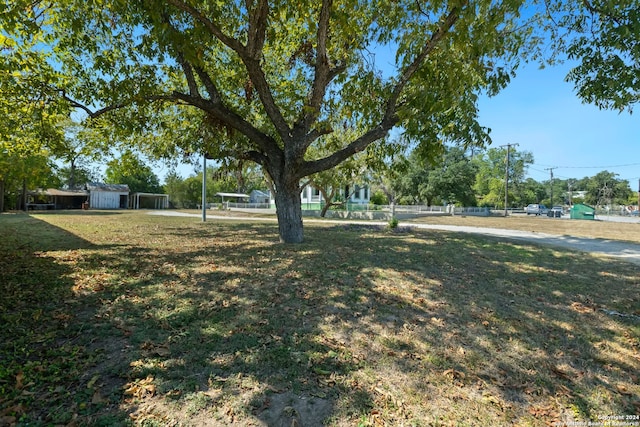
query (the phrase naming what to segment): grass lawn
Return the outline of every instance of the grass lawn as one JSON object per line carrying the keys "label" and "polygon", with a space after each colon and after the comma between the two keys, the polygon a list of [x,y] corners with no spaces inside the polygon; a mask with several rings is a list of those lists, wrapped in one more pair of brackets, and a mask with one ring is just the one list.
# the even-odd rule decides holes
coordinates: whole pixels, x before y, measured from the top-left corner
{"label": "grass lawn", "polygon": [[[543,426],[608,420],[640,423],[640,266],[566,250],[481,236],[422,230],[394,232],[374,227],[315,223],[306,225],[306,242],[299,245],[279,245],[276,223],[202,222],[197,218],[149,216],[141,212],[89,212],[0,215],[0,426],[98,425],[185,426],[238,425],[370,426],[387,425],[450,426]],[[632,239],[639,224],[616,224],[617,231],[591,237]],[[538,228],[552,219],[530,218],[527,227]]]}

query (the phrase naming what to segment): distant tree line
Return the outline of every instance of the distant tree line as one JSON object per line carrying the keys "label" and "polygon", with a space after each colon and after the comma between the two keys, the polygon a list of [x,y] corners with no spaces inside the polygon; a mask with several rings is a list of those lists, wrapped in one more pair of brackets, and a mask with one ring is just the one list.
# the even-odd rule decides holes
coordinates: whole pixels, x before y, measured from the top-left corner
{"label": "distant tree line", "polygon": [[[460,206],[481,206],[504,209],[505,198],[506,158],[507,148],[493,148],[477,153],[468,153],[457,147],[445,147],[442,153],[428,160],[423,159],[418,152],[411,152],[408,156],[395,160],[392,166],[373,183],[372,202],[379,204],[395,203],[400,204],[440,205],[453,204]],[[532,203],[541,203],[547,205],[567,205],[575,203],[584,203],[595,206],[612,206],[638,204],[638,196],[627,180],[619,179],[617,174],[606,170],[580,179],[552,179],[540,182],[527,176],[528,169],[535,161],[531,152],[511,150],[509,154],[508,189],[508,208],[520,208]]]}
{"label": "distant tree line", "polygon": [[[369,159],[356,156],[336,168],[313,175],[304,183],[318,189],[326,200],[325,209],[342,207],[346,198],[336,190],[349,185],[369,185],[372,204],[384,205],[388,204],[480,206],[503,209],[505,200],[506,148],[500,147],[472,152],[456,146],[441,146],[439,150],[431,148],[427,156],[417,148],[405,154],[398,154],[386,161],[373,162]],[[116,184],[127,184],[132,192],[163,193],[169,194],[171,207],[191,209],[201,205],[202,189],[202,169],[185,178],[171,171],[162,186],[153,169],[140,156],[130,149],[126,149],[116,157],[111,153],[109,145],[88,130],[66,122],[67,129],[37,150],[19,156],[5,147],[0,147],[0,169],[5,171],[0,177],[0,209],[24,209],[27,191],[39,188],[83,188],[87,183],[99,181]],[[606,170],[580,179],[555,179],[540,182],[527,177],[528,168],[535,163],[531,152],[511,150],[509,154],[508,189],[508,208],[520,208],[532,203],[542,203],[549,206],[584,203],[595,206],[613,206],[637,204],[638,197],[628,181],[619,179],[617,174]],[[260,167],[253,163],[235,160],[227,163],[217,163],[207,169],[207,202],[215,201],[217,192],[249,193],[253,190],[270,190],[273,186],[265,177]],[[104,177],[97,170],[96,163],[108,158]]]}

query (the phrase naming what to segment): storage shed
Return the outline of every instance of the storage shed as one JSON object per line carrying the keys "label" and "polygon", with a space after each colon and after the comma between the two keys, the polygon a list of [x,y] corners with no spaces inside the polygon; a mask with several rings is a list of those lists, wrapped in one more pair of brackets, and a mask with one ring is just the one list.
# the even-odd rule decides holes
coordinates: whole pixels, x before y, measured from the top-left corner
{"label": "storage shed", "polygon": [[588,205],[582,204],[574,204],[570,211],[570,219],[578,219],[595,220],[595,208]]}
{"label": "storage shed", "polygon": [[262,204],[269,204],[270,202],[270,194],[268,191],[258,190],[252,190],[249,195],[249,203]]}
{"label": "storage shed", "polygon": [[126,209],[129,204],[129,187],[125,184],[111,184],[93,183],[88,185],[87,186],[90,194],[89,201],[89,207],[93,209]]}

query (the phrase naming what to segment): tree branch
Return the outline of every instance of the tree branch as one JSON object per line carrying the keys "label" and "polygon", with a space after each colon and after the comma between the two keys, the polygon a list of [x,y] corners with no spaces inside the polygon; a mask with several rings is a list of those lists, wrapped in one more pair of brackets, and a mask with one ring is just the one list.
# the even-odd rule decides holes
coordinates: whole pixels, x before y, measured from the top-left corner
{"label": "tree branch", "polygon": [[217,87],[209,75],[205,70],[200,67],[195,67],[195,70],[198,76],[205,87],[210,97],[211,101],[216,104],[222,105],[222,99],[219,91]]}
{"label": "tree branch", "polygon": [[311,131],[311,127],[316,120],[320,113],[320,109],[326,93],[326,88],[332,80],[347,68],[346,64],[332,65],[327,52],[328,48],[327,44],[330,37],[330,19],[333,0],[323,0],[318,22],[316,55],[314,79],[311,90],[309,94],[306,108],[303,109],[299,120],[294,127],[294,132],[297,136],[298,146],[294,148],[302,156],[307,148],[319,137],[326,134],[331,133],[331,129],[315,129]]}
{"label": "tree branch", "polygon": [[96,110],[93,110],[87,106],[69,97],[64,90],[58,90],[60,97],[69,103],[72,108],[77,108],[83,110],[91,118],[96,118],[106,113],[122,108],[124,108],[137,102],[152,101],[175,101],[176,99],[171,95],[152,95],[144,97],[135,97],[123,102],[104,107]]}
{"label": "tree branch", "polygon": [[244,52],[246,48],[237,40],[226,35],[219,26],[194,7],[180,0],[167,0],[167,2],[182,11],[188,14],[196,20],[204,25],[210,33],[224,44],[233,50],[239,53],[240,51]]}
{"label": "tree branch", "polygon": [[186,61],[182,52],[177,52],[176,59],[182,68],[186,79],[188,84],[189,92],[192,96],[200,96],[199,92],[191,64]]}
{"label": "tree branch", "polygon": [[254,162],[262,166],[266,166],[268,163],[268,158],[263,154],[257,151],[253,150],[244,153],[239,157],[244,160],[249,160]]}
{"label": "tree branch", "polygon": [[370,144],[386,136],[389,130],[394,126],[398,118],[394,115],[387,120],[383,120],[381,124],[360,137],[341,150],[335,152],[329,156],[324,158],[312,161],[304,162],[301,168],[301,173],[305,176],[333,168],[349,157],[364,150]]}
{"label": "tree branch", "polygon": [[[176,60],[180,65],[186,78],[189,91],[192,96],[200,96],[199,92],[191,64],[185,59],[184,53],[181,47],[175,43],[171,43],[176,51]],[[175,33],[178,34],[179,32],[175,27],[171,21],[170,16],[165,11],[162,15],[163,22]]]}
{"label": "tree branch", "polygon": [[249,19],[249,31],[247,45],[247,52],[250,57],[255,60],[260,60],[266,37],[267,20],[269,12],[269,7],[268,0],[258,0],[258,4],[252,12],[252,0],[246,0],[246,6]]}
{"label": "tree branch", "polygon": [[[395,86],[391,95],[387,103],[387,107],[385,113],[385,117],[389,117],[396,114],[397,108],[397,104],[402,92],[413,76],[426,59],[435,48],[439,42],[449,31],[458,20],[460,9],[456,5],[449,13],[414,60],[401,74],[398,82]],[[464,6],[469,2],[465,0],[460,7]]]}
{"label": "tree branch", "polygon": [[181,100],[188,104],[198,108],[216,118],[225,124],[245,135],[251,141],[263,152],[266,158],[271,158],[275,160],[282,160],[282,151],[273,139],[255,127],[241,116],[228,108],[220,102],[214,102],[198,96],[194,96],[174,91],[173,96],[177,99]]}
{"label": "tree branch", "polygon": [[[333,0],[323,0],[318,22],[317,39],[317,48],[315,66],[315,76],[311,95],[309,101],[309,106],[314,110],[314,116],[318,114],[320,106],[325,94],[327,84],[328,84],[332,75],[329,69],[331,69],[327,51],[327,44],[329,36],[329,30],[330,16]],[[310,113],[308,119],[316,119]]]}
{"label": "tree branch", "polygon": [[398,82],[393,89],[391,96],[388,100],[384,115],[379,125],[375,128],[366,133],[341,150],[337,151],[325,158],[303,163],[301,171],[305,176],[335,167],[349,157],[365,149],[369,145],[375,141],[386,136],[387,132],[397,123],[398,119],[397,115],[398,101],[402,92],[419,68],[430,54],[458,20],[460,10],[455,6],[445,18],[413,61],[401,74]]}
{"label": "tree branch", "polygon": [[291,130],[275,102],[270,88],[260,64],[266,33],[266,27],[268,15],[268,0],[258,0],[259,4],[252,13],[249,3],[247,4],[250,24],[248,47],[244,46],[240,41],[226,35],[219,26],[194,7],[181,0],[167,0],[171,5],[186,13],[199,22],[216,38],[236,53],[244,63],[250,78],[259,96],[267,114],[273,123],[281,138],[286,141],[291,138]]}

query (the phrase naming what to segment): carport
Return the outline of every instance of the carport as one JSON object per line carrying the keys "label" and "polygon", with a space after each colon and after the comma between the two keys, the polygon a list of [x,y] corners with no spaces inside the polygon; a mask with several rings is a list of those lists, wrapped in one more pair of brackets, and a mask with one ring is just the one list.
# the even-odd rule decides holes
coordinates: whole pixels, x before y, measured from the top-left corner
{"label": "carport", "polygon": [[230,198],[235,198],[237,203],[238,199],[249,199],[250,197],[249,195],[241,193],[233,193],[220,192],[216,193],[216,196],[220,196],[222,198],[222,202],[224,205],[225,201],[225,197]]}

